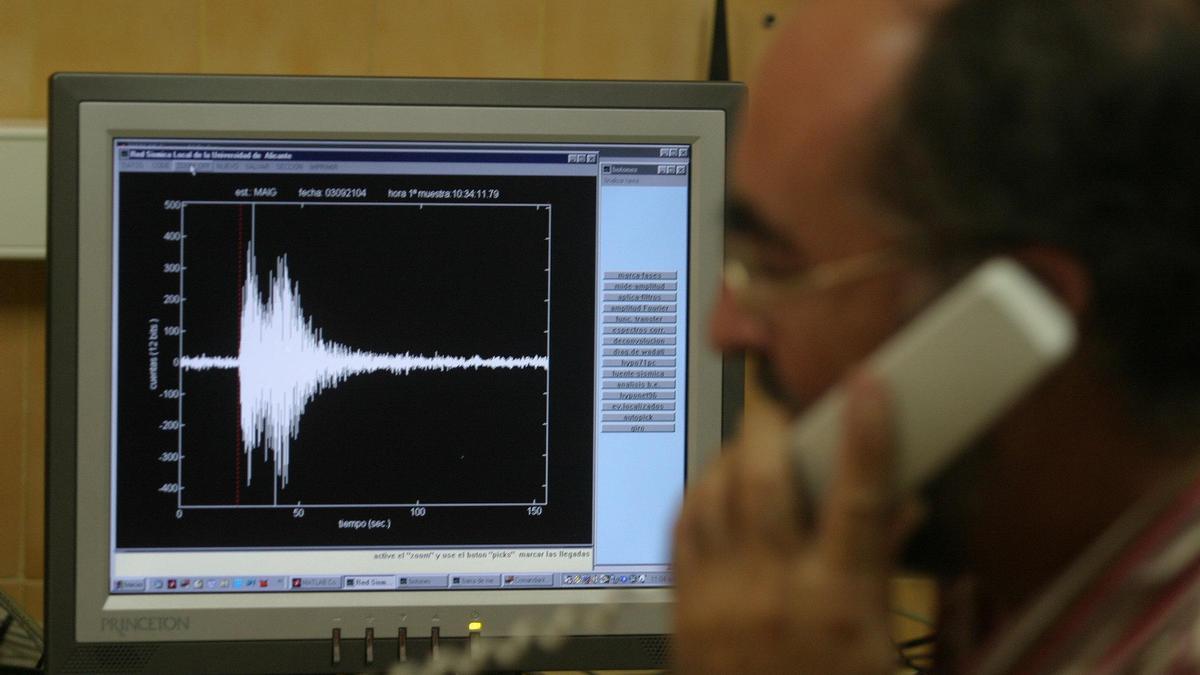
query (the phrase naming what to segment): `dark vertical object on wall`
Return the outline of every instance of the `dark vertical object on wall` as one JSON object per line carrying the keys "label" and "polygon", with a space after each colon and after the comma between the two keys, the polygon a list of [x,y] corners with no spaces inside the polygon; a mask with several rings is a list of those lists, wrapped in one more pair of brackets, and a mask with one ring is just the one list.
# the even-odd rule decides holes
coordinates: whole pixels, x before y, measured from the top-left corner
{"label": "dark vertical object on wall", "polygon": [[728,42],[725,0],[716,0],[714,28],[712,40],[712,48],[710,52],[710,59],[708,81],[728,81],[730,76],[730,67],[728,51]]}
{"label": "dark vertical object on wall", "polygon": [[[728,32],[725,0],[716,0],[715,16],[708,77],[708,81],[728,81],[730,77],[730,65],[728,49]],[[728,388],[723,394],[722,409],[722,439],[732,439],[742,412],[742,386]],[[745,382],[745,363],[743,354],[724,354],[722,361],[722,373],[723,381],[741,383]],[[737,395],[732,394],[728,389],[737,389]]]}

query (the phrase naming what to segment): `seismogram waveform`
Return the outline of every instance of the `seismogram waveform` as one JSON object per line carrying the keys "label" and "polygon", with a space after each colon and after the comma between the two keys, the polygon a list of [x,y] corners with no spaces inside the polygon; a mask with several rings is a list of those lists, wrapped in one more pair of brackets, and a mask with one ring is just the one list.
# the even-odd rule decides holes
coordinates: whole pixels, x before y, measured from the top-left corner
{"label": "seismogram waveform", "polygon": [[[184,370],[234,369],[238,370],[242,450],[248,457],[255,447],[262,447],[264,462],[272,454],[276,478],[284,488],[287,484],[291,441],[297,437],[301,418],[308,404],[321,392],[338,386],[352,376],[377,372],[405,375],[415,371],[447,371],[465,369],[548,369],[548,356],[463,356],[373,353],[323,339],[322,333],[303,312],[298,282],[291,280],[286,255],[276,259],[275,271],[268,276],[268,294],[265,301],[260,294],[253,240],[248,247],[245,279],[241,293],[240,337],[237,356],[182,356],[179,367]],[[252,472],[248,461],[245,481],[249,486]]]}

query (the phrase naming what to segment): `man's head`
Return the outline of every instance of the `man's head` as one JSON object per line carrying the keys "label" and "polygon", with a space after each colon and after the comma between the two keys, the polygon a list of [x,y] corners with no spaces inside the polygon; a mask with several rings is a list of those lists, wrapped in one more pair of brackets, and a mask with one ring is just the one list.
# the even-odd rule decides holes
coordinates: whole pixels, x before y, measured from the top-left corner
{"label": "man's head", "polygon": [[[888,209],[867,179],[878,154],[880,125],[921,48],[928,16],[896,2],[853,2],[804,3],[765,56],[759,80],[753,83],[732,167],[734,205],[730,211],[731,245],[743,244],[755,267],[765,275],[783,277],[832,262],[852,259],[897,247],[903,230],[897,215]],[[762,375],[772,394],[795,409],[804,406],[896,328],[907,309],[910,280],[898,283],[905,270],[880,268],[879,274],[864,274],[848,283],[810,293],[780,293],[757,306],[747,306],[727,290],[712,323],[714,341],[724,349],[749,351],[762,357]]]}
{"label": "man's head", "polygon": [[[989,0],[832,2],[808,0],[777,38],[752,89],[732,176],[734,198],[728,243],[750,273],[729,279],[712,322],[713,339],[722,349],[756,354],[767,391],[795,412],[809,404],[974,263],[998,253],[1023,261],[1076,315],[1082,340],[1075,356],[925,491],[931,517],[909,547],[908,564],[948,573],[967,566],[1010,603],[1044,582],[1165,473],[1181,470],[1183,456],[1162,451],[1168,443],[1195,451],[1200,415],[1200,28],[1196,0]],[[1038,541],[1037,555],[1021,555],[1030,540]]]}
{"label": "man's head", "polygon": [[805,292],[764,292],[753,302],[726,292],[712,323],[719,346],[759,353],[774,392],[795,408],[805,405],[878,344],[968,264],[995,253],[1007,253],[1025,261],[1079,314],[1091,366],[1108,371],[1147,412],[1195,411],[1200,387],[1200,241],[1200,41],[1195,4],[1165,0],[965,0],[935,9],[894,0],[862,3],[805,2],[768,54],[752,93],[732,171],[736,205],[730,225],[766,280],[790,277],[804,269],[891,250],[902,253],[894,264],[868,265],[834,285]]}

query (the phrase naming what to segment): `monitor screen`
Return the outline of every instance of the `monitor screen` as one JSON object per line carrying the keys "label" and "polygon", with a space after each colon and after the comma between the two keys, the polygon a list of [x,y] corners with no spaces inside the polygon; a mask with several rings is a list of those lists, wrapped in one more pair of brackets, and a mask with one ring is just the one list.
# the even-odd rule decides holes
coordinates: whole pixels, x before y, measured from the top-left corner
{"label": "monitor screen", "polygon": [[737,85],[64,75],[54,78],[51,136],[51,252],[48,609],[51,665],[96,673],[113,668],[146,672],[378,669],[472,637],[500,641],[558,610],[616,606],[604,626],[568,627],[566,647],[521,662],[539,666],[656,665],[663,651],[646,641],[669,631],[671,525],[688,477],[715,449],[740,386],[706,345],[703,326],[721,263],[725,152]]}

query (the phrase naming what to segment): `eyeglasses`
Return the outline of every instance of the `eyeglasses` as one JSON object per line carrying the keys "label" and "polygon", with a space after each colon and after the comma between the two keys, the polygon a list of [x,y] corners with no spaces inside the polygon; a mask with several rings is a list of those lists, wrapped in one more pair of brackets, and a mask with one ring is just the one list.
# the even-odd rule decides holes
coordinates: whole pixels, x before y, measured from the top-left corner
{"label": "eyeglasses", "polygon": [[906,259],[897,248],[885,248],[818,264],[800,270],[784,272],[773,271],[763,262],[761,244],[757,244],[743,236],[733,235],[728,238],[724,271],[724,281],[737,303],[747,308],[759,311],[771,306],[787,296],[830,289],[864,279],[891,269]]}

